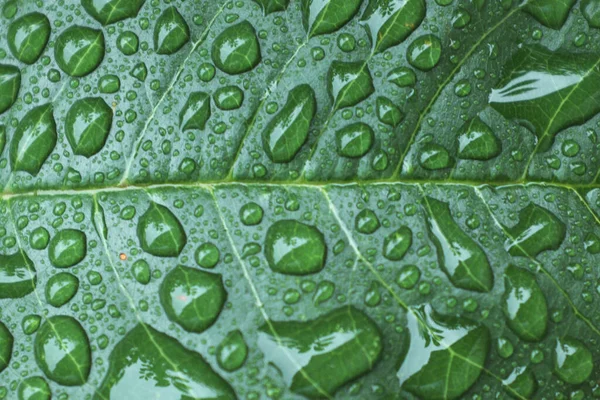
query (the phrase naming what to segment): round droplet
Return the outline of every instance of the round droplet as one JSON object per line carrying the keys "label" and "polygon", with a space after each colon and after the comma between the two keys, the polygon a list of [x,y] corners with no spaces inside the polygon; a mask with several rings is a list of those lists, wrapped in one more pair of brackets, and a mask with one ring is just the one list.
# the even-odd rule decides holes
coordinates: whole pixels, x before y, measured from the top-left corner
{"label": "round droplet", "polygon": [[380,222],[377,216],[373,211],[368,209],[365,209],[358,213],[355,219],[355,227],[358,232],[365,234],[371,234],[378,230],[380,226]]}
{"label": "round droplet", "polygon": [[116,75],[109,74],[101,77],[98,82],[98,88],[101,93],[109,94],[116,93],[120,88],[121,83],[119,77]]}
{"label": "round droplet", "polygon": [[348,33],[343,33],[338,36],[337,40],[337,44],[340,50],[344,51],[345,52],[349,52],[353,51],[356,47],[356,40],[354,36]]}
{"label": "round droplet", "polygon": [[34,376],[33,377],[29,377],[23,380],[19,386],[18,391],[18,396],[19,400],[51,400],[51,391],[49,385],[42,377]]}
{"label": "round droplet", "polygon": [[402,259],[410,247],[412,243],[412,231],[406,226],[404,226],[393,232],[384,239],[383,254],[387,259],[397,261]]}
{"label": "round droplet", "polygon": [[455,11],[452,20],[452,24],[454,28],[458,29],[462,29],[467,26],[470,22],[471,20],[471,16],[469,12],[465,9],[461,7],[458,7]]}
{"label": "round droplet", "polygon": [[50,22],[46,16],[38,12],[34,12],[21,17],[13,22],[8,29],[7,42],[12,53],[18,60],[27,64],[32,64],[36,62],[41,55],[45,48],[51,33]]}
{"label": "round droplet", "polygon": [[181,224],[175,215],[169,209],[162,205],[152,202],[145,214],[141,216],[138,223],[137,232],[141,247],[145,251],[153,255],[163,257],[175,257],[179,255],[187,242],[187,236]]}
{"label": "round droplet", "polygon": [[168,55],[173,54],[182,48],[190,39],[190,30],[185,20],[179,12],[176,7],[172,6],[163,11],[163,12],[157,20],[154,31],[154,47],[157,54]]}
{"label": "round droplet", "polygon": [[251,70],[257,66],[261,59],[261,53],[259,44],[254,27],[248,21],[244,21],[236,25],[231,26],[221,33],[214,41],[212,47],[212,57],[213,61],[218,68],[224,72],[233,75],[240,74]]}
{"label": "round droplet", "polygon": [[198,265],[204,268],[214,268],[218,262],[220,258],[220,253],[218,248],[214,244],[210,243],[204,243],[198,247],[195,253],[195,259]]}
{"label": "round droplet", "polygon": [[48,251],[51,264],[58,268],[65,268],[70,267],[78,263],[84,259],[87,251],[86,236],[82,231],[71,229],[66,229],[59,232],[51,239]]}
{"label": "round droplet", "polygon": [[248,355],[248,348],[242,334],[239,330],[229,332],[217,348],[217,360],[220,367],[229,372],[235,371],[242,367]]}
{"label": "round droplet", "polygon": [[151,274],[150,268],[148,263],[145,260],[141,259],[134,262],[131,270],[133,275],[137,282],[145,285],[149,283]]}
{"label": "round droplet", "polygon": [[562,147],[562,154],[567,157],[574,157],[578,154],[580,150],[580,146],[579,145],[576,141],[570,139],[564,141]]}
{"label": "round droplet", "polygon": [[41,250],[45,249],[48,245],[49,241],[49,232],[43,227],[38,227],[33,230],[30,235],[30,244],[32,248],[37,250]]}
{"label": "round droplet", "polygon": [[130,31],[126,31],[121,33],[117,39],[117,47],[123,54],[128,56],[137,53],[139,46],[139,38],[134,32]]}
{"label": "round droplet", "polygon": [[84,156],[88,158],[98,153],[104,146],[110,132],[113,116],[112,110],[101,97],[91,97],[79,100],[74,103],[67,113],[65,121],[65,130],[66,136],[75,154]]}
{"label": "round droplet", "polygon": [[401,288],[406,289],[412,289],[418,282],[420,278],[421,273],[417,266],[413,265],[406,265],[401,269],[397,279],[397,283]]}
{"label": "round droplet", "polygon": [[35,338],[34,346],[36,362],[48,378],[63,386],[79,386],[86,383],[91,369],[91,352],[89,340],[85,331],[78,321],[68,316],[54,316],[47,319],[40,329]]}
{"label": "round droplet", "polygon": [[102,31],[82,26],[75,25],[68,28],[61,33],[56,40],[55,49],[55,59],[60,68],[66,73],[75,77],[81,77],[87,75],[95,70],[103,60],[105,52],[105,43]]}
{"label": "round droplet", "polygon": [[270,226],[267,232],[265,243],[265,256],[271,269],[279,273],[295,275],[302,275],[314,273],[321,271],[325,264],[326,252],[326,248],[324,236],[316,227],[293,220],[281,220]]}
{"label": "round droplet", "polygon": [[372,148],[374,140],[374,133],[372,129],[369,125],[359,122],[342,128],[336,132],[336,143],[339,154],[344,157],[355,158],[362,157]]}
{"label": "round droplet", "polygon": [[233,86],[226,86],[218,89],[213,96],[215,103],[217,107],[223,110],[232,110],[240,108],[244,100],[244,92],[237,86],[231,85]]}
{"label": "round droplet", "polygon": [[497,343],[497,347],[498,353],[501,357],[505,359],[509,358],[513,354],[514,350],[514,347],[512,343],[509,339],[504,337],[499,337]]}
{"label": "round droplet", "polygon": [[417,38],[409,45],[407,52],[407,59],[412,66],[423,71],[428,71],[434,68],[438,64],[441,54],[442,45],[438,37],[432,34],[428,34]]}
{"label": "round droplet", "polygon": [[251,202],[244,205],[240,210],[240,218],[243,224],[246,225],[251,226],[259,224],[262,220],[263,216],[263,210],[257,203]]}
{"label": "round droplet", "polygon": [[588,379],[592,372],[594,365],[592,354],[583,343],[576,339],[572,338],[563,338],[556,341],[554,357],[554,365],[556,374],[567,383],[575,385],[583,383]]}
{"label": "round droplet", "polygon": [[79,279],[71,273],[65,272],[61,272],[50,277],[46,285],[45,292],[46,301],[51,305],[58,308],[69,302],[74,297],[78,290],[79,286]]}
{"label": "round droplet", "polygon": [[207,329],[215,322],[223,307],[227,298],[227,293],[223,285],[221,275],[206,272],[180,265],[170,271],[162,283],[159,291],[161,303],[169,319],[177,323],[186,331],[200,333]]}
{"label": "round droplet", "polygon": [[452,158],[446,149],[439,145],[430,143],[423,146],[419,158],[419,162],[421,166],[425,169],[430,170],[435,170],[440,169],[447,168],[453,165],[453,161]]}

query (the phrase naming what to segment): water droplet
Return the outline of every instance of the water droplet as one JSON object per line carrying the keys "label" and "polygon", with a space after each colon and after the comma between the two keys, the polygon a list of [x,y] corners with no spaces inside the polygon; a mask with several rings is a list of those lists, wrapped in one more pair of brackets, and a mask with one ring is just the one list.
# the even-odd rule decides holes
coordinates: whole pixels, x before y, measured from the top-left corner
{"label": "water droplet", "polygon": [[35,338],[34,347],[36,360],[40,368],[48,378],[64,386],[79,386],[86,383],[91,369],[91,352],[89,340],[85,331],[78,321],[68,316],[52,316],[42,325]]}
{"label": "water droplet", "polygon": [[18,392],[18,396],[19,400],[51,400],[51,390],[47,382],[41,377],[34,376],[23,379],[19,385]]}
{"label": "water droplet", "polygon": [[220,88],[214,93],[213,98],[217,107],[223,110],[234,110],[240,108],[244,100],[244,93],[238,86],[233,85]]}
{"label": "water droplet", "polygon": [[532,398],[537,389],[537,381],[532,371],[526,367],[515,367],[507,378],[502,381],[503,385],[508,389],[507,392],[514,397],[528,399]]}
{"label": "water droplet", "polygon": [[108,74],[101,77],[98,82],[98,88],[101,93],[110,94],[118,92],[121,84],[118,76],[110,74]]}
{"label": "water droplet", "polygon": [[541,252],[547,250],[555,250],[559,248],[566,235],[566,228],[564,223],[548,210],[531,203],[519,212],[519,222],[511,228],[507,228],[506,231],[509,237],[504,245],[506,249],[512,256],[535,257]]}
{"label": "water droplet", "polygon": [[147,252],[153,255],[163,257],[175,257],[179,255],[187,242],[187,236],[181,224],[175,215],[169,209],[162,205],[152,202],[146,212],[140,217],[137,229],[137,233],[142,249]]}
{"label": "water droplet", "polygon": [[413,288],[418,282],[420,278],[421,273],[417,266],[413,265],[406,265],[401,269],[396,282],[401,288],[409,290]]}
{"label": "water droplet", "polygon": [[323,234],[314,226],[304,224],[294,220],[281,220],[270,226],[267,232],[265,243],[265,256],[269,265],[272,270],[283,274],[298,275],[304,275],[318,272],[322,270],[325,264],[327,250]]}
{"label": "water droplet", "polygon": [[504,337],[500,337],[497,341],[497,347],[498,353],[502,358],[506,359],[512,356],[512,355],[514,351],[514,347],[512,343],[509,339]]}
{"label": "water droplet", "polygon": [[195,259],[198,265],[204,268],[214,268],[219,261],[220,257],[220,252],[218,248],[214,244],[210,243],[204,243],[198,247],[195,253]]}
{"label": "water droplet", "polygon": [[431,143],[428,143],[422,147],[421,152],[419,156],[419,162],[421,166],[425,169],[430,170],[435,170],[442,169],[450,167],[454,165],[454,161],[448,152],[445,148],[439,145]]}
{"label": "water droplet", "polygon": [[66,136],[75,154],[84,156],[88,158],[98,153],[103,147],[109,135],[112,123],[113,113],[111,109],[101,97],[90,97],[76,101],[71,107],[67,113],[65,123],[65,130]]}
{"label": "water droplet", "polygon": [[313,302],[316,306],[328,300],[333,296],[335,289],[335,285],[333,282],[325,280],[320,282],[317,286],[315,293],[313,296]]}
{"label": "water droplet", "polygon": [[11,255],[0,255],[0,299],[5,298],[20,298],[25,296],[30,293],[35,289],[37,281],[36,271],[32,261],[22,250]]}
{"label": "water droplet", "polygon": [[71,76],[78,77],[83,77],[94,71],[100,64],[104,58],[105,50],[105,43],[102,31],[87,27],[74,25],[63,31],[58,37],[54,48],[55,54],[55,59],[59,67],[66,73]]}
{"label": "water droplet", "polygon": [[217,348],[217,360],[220,367],[229,372],[235,371],[242,367],[242,366],[246,360],[248,353],[248,347],[240,330],[230,331]]}
{"label": "water droplet", "polygon": [[425,197],[422,204],[427,215],[427,223],[429,236],[436,247],[439,263],[453,285],[459,288],[482,292],[488,292],[492,289],[494,282],[494,275],[486,255],[482,248],[468,235],[463,231],[453,218],[448,204],[429,197]]}
{"label": "water droplet", "polygon": [[348,23],[356,14],[361,6],[362,0],[311,0],[309,1],[304,1],[302,6],[303,18],[303,22],[309,38],[320,35],[334,32],[338,30]]}
{"label": "water droplet", "polygon": [[546,300],[532,273],[520,268],[509,266],[505,272],[505,291],[503,297],[503,310],[506,317],[508,326],[522,339],[528,341],[538,341],[543,337],[547,329],[548,313]]}
{"label": "water droplet", "polygon": [[336,133],[336,142],[338,154],[344,157],[353,158],[362,157],[372,148],[375,136],[373,130],[369,125],[359,122],[358,122],[339,129]]}
{"label": "water droplet", "polygon": [[585,382],[590,376],[593,370],[594,364],[593,358],[591,353],[583,343],[576,339],[567,336],[567,338],[557,339],[554,354],[554,364],[555,372],[565,383],[576,385]]}
{"label": "water droplet", "polygon": [[131,398],[132,392],[131,377],[135,377],[135,397],[145,399],[159,398],[166,399],[214,399],[233,400],[237,398],[236,394],[226,381],[216,374],[207,362],[196,352],[186,348],[175,339],[145,324],[138,324],[115,346],[109,357],[109,368],[104,380],[98,390],[97,394],[100,398],[109,399],[124,399]]}
{"label": "water droplet", "polygon": [[61,272],[50,277],[46,285],[45,292],[45,297],[47,302],[54,307],[61,307],[70,301],[74,297],[78,290],[79,286],[79,279],[71,273],[65,272]]}
{"label": "water droplet", "polygon": [[[383,348],[382,337],[377,325],[364,313],[353,307],[342,307],[315,319],[303,322],[289,321],[271,321],[260,328],[259,332],[258,345],[268,361],[272,363],[279,369],[291,391],[309,398],[332,397],[339,387],[370,371],[379,359]],[[324,368],[331,372],[325,374]]]}
{"label": "water droplet", "polygon": [[401,88],[414,86],[416,82],[416,76],[415,72],[411,69],[407,67],[399,67],[394,69],[388,73],[387,78],[388,81],[393,83]]}
{"label": "water droplet", "polygon": [[25,115],[17,127],[11,142],[10,151],[11,168],[15,171],[25,171],[33,175],[37,175],[43,164],[55,147],[57,139],[56,127],[51,104],[46,104],[32,109]]}
{"label": "water droplet", "polygon": [[381,227],[380,222],[377,216],[373,211],[368,209],[365,209],[358,213],[355,219],[355,229],[359,232],[365,234],[371,234],[377,231]]}
{"label": "water droplet", "polygon": [[45,249],[48,245],[49,241],[49,232],[43,227],[39,227],[31,231],[30,237],[30,244],[32,248],[37,250],[41,250]]}
{"label": "water droplet", "polygon": [[204,130],[206,123],[211,115],[210,95],[204,92],[194,92],[189,95],[188,99],[179,115],[181,129],[184,130],[195,129]]}
{"label": "water droplet", "polygon": [[533,2],[525,4],[523,9],[534,17],[538,21],[542,24],[550,28],[557,30],[561,28],[566,20],[573,5],[575,4],[576,0],[566,0],[558,2],[551,0],[537,0]]}
{"label": "water droplet", "polygon": [[380,304],[381,300],[381,295],[379,290],[380,284],[376,281],[372,281],[370,286],[368,290],[365,295],[365,304],[370,307],[374,307]]}
{"label": "water droplet", "polygon": [[212,47],[212,60],[217,67],[224,72],[231,75],[235,75],[250,71],[256,67],[261,60],[261,53],[259,44],[254,27],[248,21],[244,21],[236,25],[231,26],[221,33],[214,41]]}
{"label": "water droplet", "polygon": [[293,159],[307,139],[311,122],[316,112],[316,101],[313,89],[308,85],[301,85],[296,87],[289,93],[286,104],[281,110],[269,123],[262,133],[262,140],[264,149],[271,160],[276,163],[283,163],[291,161]]}
{"label": "water droplet", "polygon": [[440,315],[432,309],[429,304],[412,310],[407,314],[410,339],[410,346],[398,373],[401,386],[406,390],[424,399],[457,399],[472,386],[478,379],[486,359],[489,350],[490,336],[488,329],[466,318]]}
{"label": "water droplet", "polygon": [[129,18],[136,17],[139,11],[145,2],[145,0],[82,0],[81,3],[88,14],[103,25],[107,25]]}
{"label": "water droplet", "polygon": [[264,213],[262,208],[258,204],[251,202],[244,205],[240,210],[240,219],[244,225],[251,226],[259,224],[262,220]]}
{"label": "water droplet", "polygon": [[582,0],[581,5],[581,12],[587,21],[590,26],[594,28],[600,28],[600,1],[596,0]]}
{"label": "water droplet", "polygon": [[385,237],[383,247],[383,253],[384,257],[390,260],[397,261],[402,259],[412,244],[412,232],[410,228],[406,226],[403,226]]}
{"label": "water droplet", "polygon": [[13,336],[8,329],[4,323],[0,322],[0,372],[6,369],[10,362],[12,355],[13,344],[14,340]]}
{"label": "water droplet", "polygon": [[328,85],[328,90],[333,100],[335,110],[353,106],[368,98],[375,90],[373,84],[371,74],[369,68],[365,62],[351,62],[333,61],[329,70],[327,79]]}
{"label": "water droplet", "polygon": [[13,65],[0,64],[0,114],[6,111],[13,105],[17,98],[21,84],[21,74],[19,69]]}
{"label": "water droplet", "polygon": [[221,275],[210,273],[179,265],[168,273],[162,283],[159,291],[161,303],[169,319],[175,322],[188,332],[200,333],[209,328],[216,320],[222,309],[227,298],[227,293],[223,285]]}
{"label": "water droplet", "polygon": [[130,73],[130,75],[142,82],[145,82],[148,73],[146,65],[144,62],[140,62],[134,66]]}
{"label": "water droplet", "polygon": [[500,141],[489,126],[482,121],[479,117],[475,117],[463,125],[458,131],[458,157],[462,159],[483,160],[488,160],[497,156],[502,152],[502,145]]}
{"label": "water droplet", "polygon": [[418,28],[425,16],[426,12],[425,0],[398,0],[386,1],[370,0],[368,5],[363,14],[361,19],[361,23],[365,28],[370,37],[373,47],[375,53],[382,52],[391,47],[402,43],[414,30]]}
{"label": "water droplet", "polygon": [[139,38],[134,32],[130,31],[126,31],[121,33],[117,39],[117,47],[124,55],[128,56],[137,53],[139,46]]}
{"label": "water droplet", "polygon": [[154,47],[157,54],[168,55],[173,54],[182,48],[190,39],[190,32],[189,27],[184,19],[179,12],[176,7],[172,6],[163,11],[163,12],[157,20],[154,31]]}
{"label": "water droplet", "polygon": [[377,116],[380,122],[389,125],[393,127],[397,127],[400,122],[404,119],[404,115],[396,105],[389,99],[385,97],[381,96],[377,98],[376,103]]}
{"label": "water droplet", "polygon": [[352,34],[348,33],[342,33],[337,37],[337,42],[338,48],[344,52],[351,52],[355,50],[356,46],[356,40],[355,38]]}
{"label": "water droplet", "polygon": [[458,29],[462,29],[464,28],[470,23],[471,19],[471,14],[465,9],[461,7],[458,7],[455,11],[452,18],[452,24],[454,28]]}
{"label": "water droplet", "polygon": [[600,253],[600,238],[595,234],[590,232],[586,235],[584,245],[585,249],[591,254],[596,254]]}
{"label": "water droplet", "polygon": [[149,265],[144,259],[139,259],[133,263],[132,268],[132,273],[137,282],[145,285],[149,283],[151,274]]}
{"label": "water droplet", "polygon": [[36,62],[41,55],[45,48],[51,33],[50,23],[47,17],[40,13],[34,12],[18,18],[9,26],[7,40],[10,49],[13,55],[20,61],[27,64],[32,64]]}
{"label": "water droplet", "polygon": [[419,37],[412,42],[408,48],[407,53],[407,61],[414,67],[423,71],[428,71],[434,68],[438,63],[440,59],[442,47],[441,43],[438,37],[432,34],[428,34]]}
{"label": "water droplet", "polygon": [[48,251],[49,258],[53,266],[60,268],[67,268],[75,265],[80,262],[85,258],[87,251],[86,235],[81,231],[73,229],[66,229],[58,232],[50,241]]}
{"label": "water droplet", "polygon": [[40,325],[41,321],[41,316],[35,314],[31,314],[24,317],[21,324],[23,332],[26,335],[30,335],[36,332],[38,329]]}

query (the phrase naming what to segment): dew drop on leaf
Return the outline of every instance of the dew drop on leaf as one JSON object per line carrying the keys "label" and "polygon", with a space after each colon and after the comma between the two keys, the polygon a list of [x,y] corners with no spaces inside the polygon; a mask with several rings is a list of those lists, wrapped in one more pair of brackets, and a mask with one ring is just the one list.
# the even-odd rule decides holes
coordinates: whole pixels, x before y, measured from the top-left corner
{"label": "dew drop on leaf", "polygon": [[79,286],[79,279],[73,274],[66,272],[60,272],[50,277],[47,282],[45,289],[45,297],[47,302],[54,307],[61,307],[70,301],[77,293]]}

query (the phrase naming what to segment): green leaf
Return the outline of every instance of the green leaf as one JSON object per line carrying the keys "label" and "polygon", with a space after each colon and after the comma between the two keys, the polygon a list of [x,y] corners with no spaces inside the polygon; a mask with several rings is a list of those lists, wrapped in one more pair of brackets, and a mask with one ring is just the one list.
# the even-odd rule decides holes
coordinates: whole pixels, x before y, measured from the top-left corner
{"label": "green leaf", "polygon": [[592,399],[599,396],[600,324],[600,172],[599,1],[372,0],[6,1],[1,5],[0,86],[0,399],[354,399],[385,400],[464,399]]}

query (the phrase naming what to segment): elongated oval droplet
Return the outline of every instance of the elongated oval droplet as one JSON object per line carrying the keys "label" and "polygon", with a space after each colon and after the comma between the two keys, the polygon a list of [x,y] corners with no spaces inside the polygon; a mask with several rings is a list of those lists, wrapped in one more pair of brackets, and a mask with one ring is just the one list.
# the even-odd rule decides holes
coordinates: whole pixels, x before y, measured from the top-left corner
{"label": "elongated oval droplet", "polygon": [[370,96],[375,91],[370,71],[366,62],[350,62],[334,61],[330,67],[327,80],[328,84],[328,90],[334,102],[334,109],[339,109],[356,105]]}
{"label": "elongated oval droplet", "polygon": [[101,97],[91,97],[76,101],[71,107],[67,113],[65,123],[65,133],[74,153],[88,158],[98,153],[103,147],[109,135],[112,123],[113,114],[112,110]]}
{"label": "elongated oval droplet", "polygon": [[248,355],[248,347],[240,330],[230,331],[217,348],[217,360],[220,367],[227,371],[231,372],[237,370],[242,367]]}
{"label": "elongated oval droplet", "polygon": [[296,275],[304,275],[318,272],[322,270],[325,264],[327,250],[323,234],[316,227],[293,220],[281,220],[270,226],[267,232],[265,243],[265,256],[270,267],[273,271],[285,274]]}
{"label": "elongated oval droplet", "polygon": [[309,37],[312,37],[337,31],[350,21],[356,14],[361,6],[362,0],[307,0],[302,3],[303,21],[304,25]]}
{"label": "elongated oval droplet", "polygon": [[11,168],[15,171],[25,171],[32,175],[37,175],[45,161],[52,152],[57,142],[57,137],[56,126],[53,114],[53,109],[51,104],[47,104],[33,108],[27,113],[19,123],[11,141],[10,152]]}
{"label": "elongated oval droplet", "polygon": [[97,392],[97,399],[132,399],[132,376],[135,381],[135,399],[205,399],[236,400],[237,396],[229,384],[213,370],[200,354],[185,347],[175,339],[145,324],[138,324],[121,339],[110,353],[108,371]]}
{"label": "elongated oval droplet", "polygon": [[523,269],[512,266],[509,266],[505,272],[505,291],[503,297],[503,311],[507,319],[508,326],[522,339],[528,341],[537,341],[543,338],[547,328],[548,318],[548,311],[545,297],[537,283],[533,274]]}
{"label": "elongated oval droplet", "polygon": [[152,202],[147,210],[140,218],[138,223],[137,232],[141,247],[145,251],[153,255],[163,257],[175,257],[179,255],[187,242],[187,236],[180,222],[177,218],[169,209],[162,205]]}
{"label": "elongated oval droplet", "polygon": [[0,64],[0,114],[1,114],[10,108],[16,100],[21,86],[21,72],[17,67],[10,65]]}
{"label": "elongated oval droplet", "polygon": [[157,20],[154,31],[154,47],[157,54],[168,55],[173,54],[182,48],[190,39],[190,32],[189,27],[183,17],[179,12],[176,7],[172,6],[163,11],[163,12]]}
{"label": "elongated oval droplet", "polygon": [[435,245],[437,250],[439,264],[454,286],[464,289],[482,292],[488,292],[492,289],[494,282],[494,275],[485,252],[471,237],[466,234],[456,222],[453,217],[448,204],[430,197],[425,197],[422,203],[427,217],[427,224],[429,236]]}
{"label": "elongated oval droplet", "polygon": [[40,56],[44,50],[50,36],[51,31],[50,22],[46,16],[38,12],[34,12],[23,16],[16,20],[9,26],[7,40],[10,49],[12,53],[18,60],[27,64],[33,64]]}
{"label": "elongated oval droplet", "polygon": [[50,277],[46,285],[45,292],[45,297],[47,302],[54,307],[60,307],[69,302],[74,297],[78,290],[79,286],[79,279],[73,274],[66,272],[61,272]]}
{"label": "elongated oval droplet", "polygon": [[96,20],[105,26],[125,19],[135,17],[145,2],[145,0],[82,0],[81,3],[87,13],[91,15]]}
{"label": "elongated oval droplet", "polygon": [[82,261],[85,257],[87,252],[87,239],[84,232],[74,229],[66,229],[58,232],[49,242],[48,253],[51,264],[58,268],[67,268],[75,265]]}
{"label": "elongated oval droplet", "polygon": [[179,115],[180,125],[182,130],[196,129],[203,130],[211,114],[210,96],[204,92],[194,92],[189,95],[188,99]]}
{"label": "elongated oval droplet", "polygon": [[70,316],[54,316],[47,319],[39,330],[35,338],[34,347],[36,360],[40,368],[48,378],[63,386],[79,386],[86,383],[91,369],[91,350],[88,336],[79,322]]}
{"label": "elongated oval droplet", "polygon": [[587,347],[580,341],[571,337],[557,339],[556,342],[554,356],[554,363],[555,373],[564,381],[569,384],[577,385],[586,381],[590,376],[594,367],[594,361],[591,353]]}
{"label": "elongated oval droplet", "polygon": [[385,237],[383,247],[383,253],[384,257],[390,260],[397,261],[402,259],[412,244],[412,232],[410,228],[406,226],[403,226]]}
{"label": "elongated oval droplet", "polygon": [[402,43],[413,31],[417,29],[425,17],[426,11],[425,0],[393,0],[389,1],[369,0],[369,3],[362,16],[361,23],[367,31],[372,43],[373,51],[377,53],[382,52],[391,47]]}
{"label": "elongated oval droplet", "polygon": [[13,336],[4,323],[0,322],[0,372],[4,371],[8,366],[10,362],[12,356],[13,344],[14,340]]}
{"label": "elongated oval droplet", "polygon": [[261,60],[261,51],[254,27],[248,21],[244,21],[236,25],[231,26],[222,32],[214,41],[212,47],[212,60],[217,67],[224,72],[231,75],[235,75],[250,71],[256,67]]}
{"label": "elongated oval droplet", "polygon": [[221,275],[179,265],[170,271],[161,284],[159,293],[161,303],[169,319],[177,323],[188,332],[200,333],[209,328],[217,319],[224,305],[227,298]]}
{"label": "elongated oval droplet", "polygon": [[380,358],[383,347],[383,338],[376,324],[361,311],[351,306],[339,308],[315,319],[303,322],[289,321],[271,321],[259,328],[258,344],[265,357],[279,369],[291,391],[311,399],[332,398],[339,387],[372,370]]}
{"label": "elongated oval droplet", "polygon": [[83,77],[94,71],[100,64],[104,58],[105,50],[105,43],[102,31],[83,26],[73,25],[62,32],[56,40],[55,49],[55,59],[60,68],[69,75],[75,77]]}
{"label": "elongated oval droplet", "polygon": [[353,158],[358,158],[363,156],[372,148],[375,136],[373,130],[369,125],[359,122],[342,128],[336,132],[336,143],[339,154],[344,157]]}
{"label": "elongated oval droplet", "polygon": [[262,140],[264,149],[271,160],[276,163],[283,163],[291,161],[293,159],[307,139],[310,126],[316,112],[316,101],[313,89],[308,85],[300,85],[292,90],[289,94],[286,104],[281,110],[269,123],[262,133]]}
{"label": "elongated oval droplet", "polygon": [[11,255],[0,255],[0,299],[5,298],[21,298],[34,291],[37,283],[37,274],[33,262],[22,250]]}

